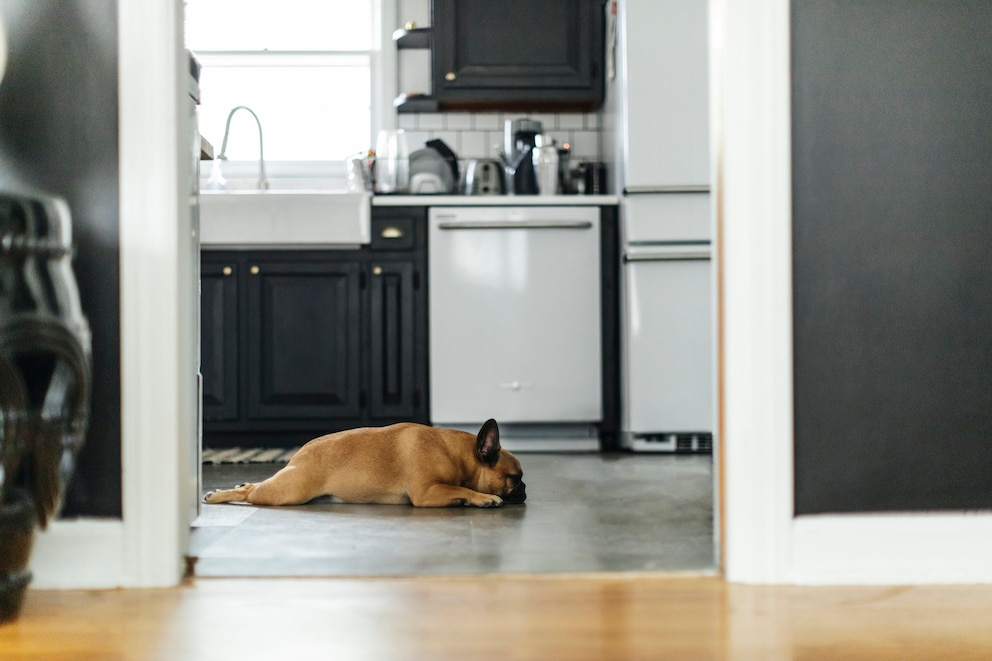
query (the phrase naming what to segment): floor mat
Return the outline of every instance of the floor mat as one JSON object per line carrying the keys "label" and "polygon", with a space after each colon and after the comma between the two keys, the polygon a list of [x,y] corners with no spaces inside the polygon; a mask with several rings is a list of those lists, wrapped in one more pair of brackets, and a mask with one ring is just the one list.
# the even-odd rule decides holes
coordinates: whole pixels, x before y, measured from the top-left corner
{"label": "floor mat", "polygon": [[203,449],[202,454],[202,464],[235,464],[258,463],[286,463],[296,453],[299,448],[237,448],[209,449]]}

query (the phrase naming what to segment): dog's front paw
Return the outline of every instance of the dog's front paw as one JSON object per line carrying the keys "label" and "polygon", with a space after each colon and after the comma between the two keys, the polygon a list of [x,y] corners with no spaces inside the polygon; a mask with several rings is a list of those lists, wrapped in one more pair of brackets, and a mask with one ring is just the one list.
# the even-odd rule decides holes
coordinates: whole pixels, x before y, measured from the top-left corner
{"label": "dog's front paw", "polygon": [[482,508],[488,508],[501,507],[503,504],[503,499],[497,495],[487,494],[482,494],[480,498],[472,504]]}

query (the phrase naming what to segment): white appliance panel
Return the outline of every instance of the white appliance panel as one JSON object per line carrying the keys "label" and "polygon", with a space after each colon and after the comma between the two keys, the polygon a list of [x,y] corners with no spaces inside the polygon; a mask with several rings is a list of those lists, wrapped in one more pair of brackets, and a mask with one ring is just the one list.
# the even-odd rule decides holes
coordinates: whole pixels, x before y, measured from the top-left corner
{"label": "white appliance panel", "polygon": [[709,246],[702,244],[673,246],[660,245],[626,250],[624,262],[625,313],[624,322],[624,392],[626,399],[624,429],[634,434],[685,432],[711,432],[713,427],[712,358],[710,330],[712,321]]}
{"label": "white appliance panel", "polygon": [[710,181],[708,111],[708,13],[706,0],[620,0],[618,7],[620,79],[624,150],[621,155],[625,189],[632,192],[662,188],[708,187]]}
{"label": "white appliance panel", "polygon": [[431,419],[436,424],[474,423],[492,417],[503,423],[556,423],[597,421],[602,419],[599,222],[599,209],[584,207],[436,207],[429,210],[430,289]]}
{"label": "white appliance panel", "polygon": [[709,193],[679,193],[677,194],[641,195],[624,197],[621,203],[621,216],[623,240],[625,244],[648,242],[709,242],[712,234],[710,199]]}

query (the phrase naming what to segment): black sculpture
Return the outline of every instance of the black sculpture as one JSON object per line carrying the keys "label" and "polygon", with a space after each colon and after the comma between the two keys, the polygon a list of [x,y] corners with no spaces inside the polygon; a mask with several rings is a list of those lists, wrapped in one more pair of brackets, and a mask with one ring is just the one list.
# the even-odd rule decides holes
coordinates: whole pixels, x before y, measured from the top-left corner
{"label": "black sculpture", "polygon": [[64,490],[73,471],[76,456],[84,440],[89,417],[91,367],[89,326],[80,306],[78,291],[71,265],[71,224],[68,206],[58,197],[0,194],[0,622],[17,618],[31,574],[27,568],[36,525],[44,529],[62,506]]}

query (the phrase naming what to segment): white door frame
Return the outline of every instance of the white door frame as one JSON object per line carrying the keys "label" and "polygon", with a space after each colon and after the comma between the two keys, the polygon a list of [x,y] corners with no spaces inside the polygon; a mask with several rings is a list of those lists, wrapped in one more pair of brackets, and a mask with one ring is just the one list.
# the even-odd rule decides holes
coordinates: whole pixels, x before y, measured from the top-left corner
{"label": "white door frame", "polygon": [[122,519],[57,520],[37,541],[31,562],[34,588],[148,587],[176,585],[181,578],[188,541],[190,500],[197,496],[189,491],[189,433],[196,415],[190,372],[195,364],[195,343],[188,337],[193,307],[189,268],[191,260],[188,164],[189,160],[188,65],[183,47],[183,3],[177,0],[118,1],[119,40],[119,109],[122,437]]}
{"label": "white door frame", "polygon": [[[792,505],[791,192],[790,153],[789,0],[750,3],[710,0],[712,23],[714,204],[717,212],[719,434],[724,567],[727,580],[754,583],[853,583],[992,582],[992,514],[974,513],[820,516],[794,517]],[[186,115],[182,107],[186,72],[182,49],[182,3],[177,0],[119,1],[120,54],[123,473],[124,519],[59,521],[39,540],[33,559],[36,587],[172,586],[180,580],[188,532],[186,459],[191,395],[187,392],[194,348],[179,339],[192,303],[182,285],[184,233],[189,230],[184,181]]]}

